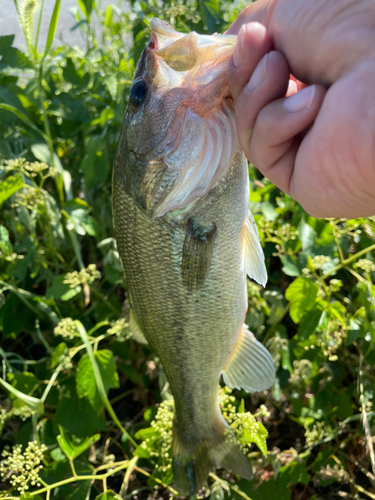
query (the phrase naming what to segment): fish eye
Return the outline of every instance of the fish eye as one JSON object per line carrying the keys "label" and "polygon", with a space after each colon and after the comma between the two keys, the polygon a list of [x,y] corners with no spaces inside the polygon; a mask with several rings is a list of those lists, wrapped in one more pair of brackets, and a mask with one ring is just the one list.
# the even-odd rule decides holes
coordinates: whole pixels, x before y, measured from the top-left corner
{"label": "fish eye", "polygon": [[132,104],[136,106],[140,106],[143,102],[146,96],[147,92],[147,84],[145,80],[136,80],[138,81],[134,82],[130,90],[130,100]]}

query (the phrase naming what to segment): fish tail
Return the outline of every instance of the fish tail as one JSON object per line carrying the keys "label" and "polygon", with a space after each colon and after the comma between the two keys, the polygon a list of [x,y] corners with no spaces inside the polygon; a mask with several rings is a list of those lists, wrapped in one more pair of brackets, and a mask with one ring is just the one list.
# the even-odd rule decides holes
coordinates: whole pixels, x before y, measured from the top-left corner
{"label": "fish tail", "polygon": [[173,447],[172,445],[174,479],[177,489],[181,495],[194,495],[201,489],[205,482],[209,473],[218,468],[223,468],[228,469],[246,479],[251,480],[253,476],[252,469],[249,459],[242,452],[239,446],[231,432],[226,425],[221,429],[216,430],[211,436],[201,440],[191,439],[189,441],[182,439],[174,423],[173,434]]}

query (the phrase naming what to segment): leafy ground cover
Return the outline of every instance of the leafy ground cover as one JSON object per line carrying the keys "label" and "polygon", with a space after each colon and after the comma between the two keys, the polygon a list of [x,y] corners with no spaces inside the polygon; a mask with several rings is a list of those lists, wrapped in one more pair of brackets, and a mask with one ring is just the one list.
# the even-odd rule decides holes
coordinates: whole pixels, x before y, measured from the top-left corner
{"label": "leafy ground cover", "polygon": [[[173,406],[161,367],[149,349],[134,342],[128,327],[126,294],[113,232],[111,210],[111,167],[135,63],[148,38],[150,17],[160,16],[181,31],[222,32],[236,16],[241,7],[225,1],[132,2],[130,13],[122,13],[115,4],[102,11],[97,1],[78,0],[73,16],[86,41],[86,50],[52,44],[58,21],[60,1],[56,2],[44,53],[36,51],[40,19],[34,19],[38,0],[19,1],[16,5],[29,50],[25,54],[13,47],[13,36],[0,36],[0,355],[3,367],[0,380],[0,499],[71,500],[147,499],[175,497],[170,452]],[[250,168],[252,190],[251,203],[266,256],[269,278],[266,290],[250,282],[247,324],[273,354],[278,375],[272,390],[257,395],[220,388],[220,400],[224,415],[244,450],[253,462],[255,474],[251,483],[221,470],[211,476],[199,498],[269,500],[375,498],[374,416],[375,343],[375,218],[351,220],[316,220],[308,216],[299,205]],[[101,40],[95,39],[91,23],[94,15],[100,19]]]}

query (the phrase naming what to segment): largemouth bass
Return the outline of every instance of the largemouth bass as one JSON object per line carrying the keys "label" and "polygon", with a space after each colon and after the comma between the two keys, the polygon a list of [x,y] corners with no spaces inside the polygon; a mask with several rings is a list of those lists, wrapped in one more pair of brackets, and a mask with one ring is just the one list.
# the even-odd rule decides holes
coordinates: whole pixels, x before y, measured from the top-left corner
{"label": "largemouth bass", "polygon": [[152,19],[152,35],[138,62],[116,156],[113,177],[114,221],[118,246],[131,307],[130,327],[135,338],[146,340],[162,362],[175,402],[172,455],[175,482],[181,494],[192,495],[200,489],[212,469],[224,467],[248,479],[252,476],[251,464],[231,435],[218,404],[218,389],[221,373],[227,386],[253,391],[265,390],[273,384],[274,368],[271,356],[244,324],[247,307],[246,274],[264,286],[267,279],[263,253],[255,224],[249,210],[249,187],[247,162],[237,143],[233,102],[230,97],[226,74],[228,60],[233,50],[236,36],[183,34],[174,30],[164,21]]}

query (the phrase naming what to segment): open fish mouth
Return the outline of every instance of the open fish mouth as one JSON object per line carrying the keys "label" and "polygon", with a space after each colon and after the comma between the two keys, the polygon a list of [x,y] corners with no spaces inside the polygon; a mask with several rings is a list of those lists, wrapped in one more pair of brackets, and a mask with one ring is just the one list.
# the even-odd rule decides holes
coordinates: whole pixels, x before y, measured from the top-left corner
{"label": "open fish mouth", "polygon": [[227,61],[232,53],[236,40],[236,36],[232,35],[203,35],[193,32],[186,34],[180,33],[176,31],[166,22],[157,18],[153,18],[150,24],[152,31],[151,39],[148,45],[148,50],[153,52],[167,63],[170,68],[176,71],[187,71],[209,60],[216,65],[222,61]]}

